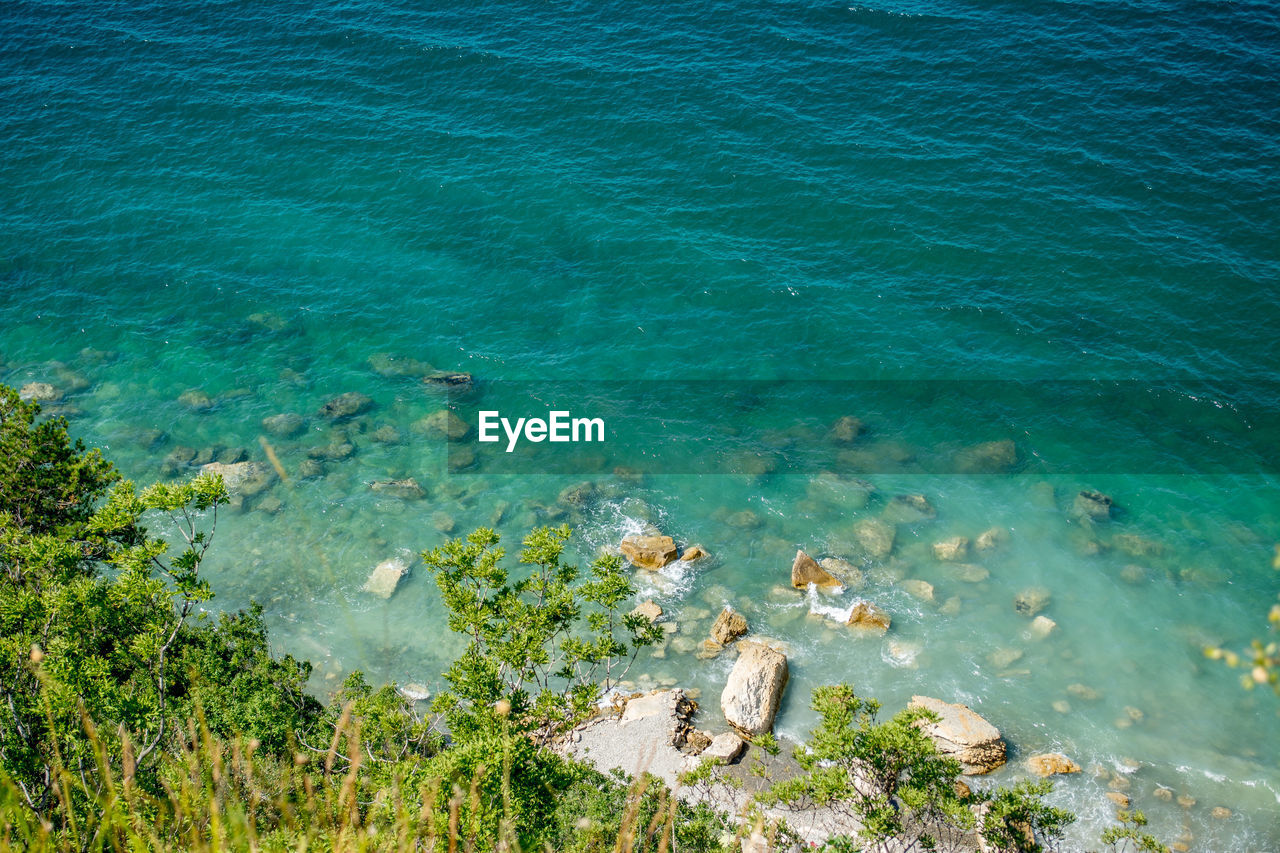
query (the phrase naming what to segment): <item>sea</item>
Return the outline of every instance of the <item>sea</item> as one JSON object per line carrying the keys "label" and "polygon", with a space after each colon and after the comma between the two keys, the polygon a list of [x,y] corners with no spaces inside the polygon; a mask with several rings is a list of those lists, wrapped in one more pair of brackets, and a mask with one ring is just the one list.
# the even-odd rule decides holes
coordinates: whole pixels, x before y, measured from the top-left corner
{"label": "sea", "polygon": [[[629,690],[678,684],[700,694],[702,726],[724,729],[718,700],[734,654],[696,655],[715,615],[729,605],[790,656],[791,677],[776,726],[783,739],[804,739],[813,687],[844,680],[894,713],[917,694],[967,704],[999,727],[1011,760],[976,786],[1022,780],[1029,755],[1062,751],[1083,769],[1056,779],[1050,801],[1078,814],[1066,847],[1096,850],[1116,811],[1107,791],[1128,795],[1162,842],[1197,851],[1280,851],[1280,696],[1204,652],[1276,639],[1265,618],[1280,589],[1280,428],[1280,6],[1259,0],[966,0],[479,3],[10,0],[0,5],[0,382],[55,386],[47,409],[139,484],[190,477],[209,460],[258,462],[274,482],[219,513],[207,563],[214,613],[262,603],[275,650],[312,661],[314,691],[327,697],[350,672],[438,693],[443,669],[462,651],[419,554],[483,525],[498,529],[514,572],[521,537],[538,524],[571,525],[567,558],[585,567],[627,536],[659,532],[711,556],[634,575],[638,601],[653,598],[675,630],[624,675]],[[604,421],[602,443],[479,443],[479,411],[532,419],[556,411]],[[856,568],[839,593],[790,590],[796,550]],[[864,598],[892,614],[885,637],[848,629],[839,618]],[[391,559],[411,568],[388,600],[362,589],[373,567]],[[321,407],[354,391],[360,412],[334,421]],[[893,534],[890,552],[867,545],[868,527]]]}

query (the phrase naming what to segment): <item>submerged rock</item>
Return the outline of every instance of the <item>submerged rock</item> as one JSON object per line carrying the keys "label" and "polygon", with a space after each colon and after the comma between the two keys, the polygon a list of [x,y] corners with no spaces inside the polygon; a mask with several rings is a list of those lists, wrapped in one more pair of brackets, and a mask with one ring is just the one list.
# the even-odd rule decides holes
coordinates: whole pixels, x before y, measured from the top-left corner
{"label": "submerged rock", "polygon": [[663,535],[649,535],[623,538],[620,549],[624,557],[637,567],[655,571],[676,560],[678,555],[678,550],[672,537]]}
{"label": "submerged rock", "polygon": [[319,411],[320,416],[326,418],[334,420],[352,417],[374,408],[374,401],[369,397],[359,392],[351,391],[329,400]]}
{"label": "submerged rock", "polygon": [[1007,542],[1009,537],[1009,533],[1007,529],[1000,527],[992,527],[978,536],[974,544],[974,548],[979,552],[987,552],[995,549]]}
{"label": "submerged rock", "polygon": [[948,703],[935,698],[917,695],[912,697],[909,708],[923,708],[936,714],[940,719],[935,723],[920,723],[921,728],[935,743],[942,753],[953,757],[960,761],[964,775],[980,775],[991,771],[1006,763],[1006,746],[997,728],[965,705]]}
{"label": "submerged rock", "polygon": [[862,519],[854,525],[853,532],[859,543],[873,559],[882,559],[890,555],[893,549],[896,536],[896,527],[891,523],[881,519]]}
{"label": "submerged rock", "polygon": [[721,697],[721,708],[730,725],[749,736],[770,731],[789,675],[787,659],[781,652],[759,643],[744,643],[740,645],[741,652],[731,672]]}
{"label": "submerged rock", "polygon": [[1113,502],[1112,498],[1100,492],[1089,490],[1083,490],[1077,494],[1073,506],[1073,511],[1075,515],[1096,520],[1105,520],[1111,517]]}
{"label": "submerged rock", "polygon": [[249,461],[233,463],[211,462],[200,467],[201,474],[215,474],[221,476],[228,491],[234,495],[253,496],[269,488],[275,479],[274,471],[268,466],[262,463]]}
{"label": "submerged rock", "polygon": [[794,559],[791,571],[791,585],[798,589],[805,589],[811,584],[817,585],[820,589],[829,590],[841,588],[841,582],[822,568],[802,550],[798,550]]}
{"label": "submerged rock", "polygon": [[932,548],[935,558],[941,561],[952,562],[964,561],[968,556],[970,540],[962,536],[956,536],[933,544]]}
{"label": "submerged rock", "polygon": [[423,377],[433,372],[431,365],[414,358],[385,353],[372,354],[368,359],[368,364],[373,371],[385,377],[407,377],[418,378]]}
{"label": "submerged rock", "polygon": [[865,579],[861,570],[846,560],[834,557],[827,557],[818,561],[818,565],[835,577],[845,586],[852,589],[859,588],[864,585]]}
{"label": "submerged rock", "polygon": [[886,509],[887,514],[891,515],[897,520],[906,522],[921,521],[935,518],[937,514],[935,509],[923,494],[906,494],[895,496]]}
{"label": "submerged rock", "polygon": [[1031,636],[1037,639],[1046,639],[1057,627],[1057,623],[1053,620],[1043,615],[1038,615],[1033,620],[1029,629]]}
{"label": "submerged rock", "polygon": [[211,396],[202,390],[198,389],[192,389],[184,392],[178,397],[178,402],[190,409],[199,412],[206,412],[212,409],[215,404]]}
{"label": "submerged rock", "polygon": [[471,430],[470,425],[450,409],[442,409],[428,415],[413,424],[413,430],[429,437],[443,437],[450,441],[460,441],[466,437]]}
{"label": "submerged rock", "polygon": [[1047,588],[1040,586],[1034,586],[1023,590],[1014,597],[1014,608],[1019,614],[1029,617],[1034,616],[1047,606],[1051,598],[1051,593]]}
{"label": "submerged rock", "polygon": [[377,493],[388,496],[408,500],[422,499],[426,493],[413,477],[404,479],[385,481],[377,481],[370,483],[370,488]]}
{"label": "submerged rock", "polygon": [[634,615],[642,616],[650,622],[656,622],[663,614],[664,610],[651,599],[648,599],[635,607],[631,612]]}
{"label": "submerged rock", "polygon": [[905,579],[901,584],[904,590],[913,597],[924,602],[930,602],[934,601],[934,589],[933,585],[924,580],[916,579]]}
{"label": "submerged rock", "polygon": [[833,424],[830,435],[833,441],[846,444],[854,442],[863,431],[864,426],[861,420],[853,416],[843,416]]}
{"label": "submerged rock", "polygon": [[966,448],[957,453],[954,460],[954,468],[957,473],[971,474],[1005,473],[1017,466],[1018,457],[1015,443],[1009,439],[982,443]]}
{"label": "submerged rock", "polygon": [[295,413],[281,413],[264,418],[261,423],[264,430],[274,435],[285,437],[293,437],[304,431],[306,426],[305,418]]}
{"label": "submerged rock", "polygon": [[19,391],[20,399],[27,402],[46,403],[54,403],[60,401],[63,396],[62,392],[49,383],[43,382],[31,382],[23,385]]}
{"label": "submerged rock", "polygon": [[473,383],[472,374],[464,372],[434,371],[422,378],[423,383],[430,387],[443,389],[460,390],[469,389]]}

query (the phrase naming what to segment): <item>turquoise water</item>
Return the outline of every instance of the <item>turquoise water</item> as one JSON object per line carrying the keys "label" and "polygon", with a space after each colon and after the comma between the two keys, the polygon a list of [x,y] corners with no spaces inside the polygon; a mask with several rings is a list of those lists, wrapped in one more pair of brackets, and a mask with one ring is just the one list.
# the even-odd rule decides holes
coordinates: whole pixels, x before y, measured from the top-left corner
{"label": "turquoise water", "polygon": [[[1111,817],[1106,788],[1123,783],[1163,838],[1201,850],[1280,850],[1280,703],[1202,659],[1205,642],[1240,646],[1259,633],[1279,585],[1270,563],[1280,524],[1273,436],[1277,337],[1280,16],[1269,3],[905,3],[845,6],[740,1],[711,4],[497,4],[420,9],[410,4],[5,4],[0,10],[0,380],[58,385],[76,432],[140,482],[192,472],[164,461],[177,448],[238,448],[263,461],[261,419],[285,411],[309,418],[298,438],[268,437],[290,479],[220,521],[210,573],[224,609],[262,600],[278,647],[314,660],[318,693],[352,669],[432,687],[458,644],[442,638],[441,608],[423,571],[385,603],[359,591],[376,562],[491,522],[512,541],[535,522],[570,521],[584,558],[648,523],[712,552],[711,564],[681,576],[641,579],[691,639],[703,636],[715,608],[733,602],[760,632],[790,644],[794,674],[779,729],[802,735],[811,686],[842,678],[896,707],[917,692],[971,704],[999,726],[1022,755],[1057,748],[1107,772],[1061,779],[1055,797],[1082,815],[1072,845],[1083,846]],[[534,471],[489,461],[449,474],[447,449],[412,426],[448,401],[410,377],[380,375],[368,359],[386,353],[476,375],[481,401],[553,395],[584,416],[607,403],[626,441]],[[855,593],[814,603],[779,594],[796,547],[863,562],[866,595],[894,613],[886,639],[855,639],[808,613],[849,604]],[[892,557],[863,560],[851,531],[858,520],[884,515],[898,493],[925,493],[938,518],[899,523]],[[729,660],[702,661],[673,649],[635,669],[639,685],[673,679],[701,690],[711,719]],[[340,429],[355,451],[305,478],[306,451],[335,443],[319,406],[356,389],[377,407]],[[1005,546],[973,560],[990,575],[971,583],[931,557],[933,541],[1007,528]],[[974,441],[1014,439],[1021,462],[1007,474],[941,475],[936,464]],[[1011,599],[1030,584],[1048,587],[1055,634],[1034,641]],[[1117,516],[1091,530],[1069,512],[1082,487],[1114,496]],[[979,379],[1049,388],[1032,407],[981,399]],[[369,482],[413,476],[428,493],[418,502],[381,496]],[[1122,380],[1121,403],[1082,404],[1078,382]],[[846,413],[863,419],[867,433],[848,448],[831,442],[827,428]],[[586,503],[557,506],[560,490],[589,479],[600,487]],[[619,404],[608,389],[636,379],[659,391]],[[932,582],[935,602],[913,599],[901,580]],[[1154,797],[1157,785],[1196,799],[1189,808]],[[196,388],[214,405],[197,411],[178,399]],[[617,463],[650,471],[640,480],[610,474]]]}

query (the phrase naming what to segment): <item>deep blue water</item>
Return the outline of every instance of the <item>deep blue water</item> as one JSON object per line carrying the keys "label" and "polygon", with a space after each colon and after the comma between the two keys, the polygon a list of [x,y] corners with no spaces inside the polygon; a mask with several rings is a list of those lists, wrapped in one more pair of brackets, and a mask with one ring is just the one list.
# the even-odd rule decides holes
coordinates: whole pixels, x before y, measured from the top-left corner
{"label": "deep blue water", "polygon": [[[1193,850],[1279,849],[1280,702],[1202,659],[1201,646],[1259,636],[1280,578],[1269,566],[1280,523],[1272,430],[1277,410],[1280,141],[1280,9],[1266,2],[907,2],[873,6],[740,1],[690,4],[501,3],[420,8],[410,3],[7,3],[0,7],[0,381],[55,383],[76,431],[140,481],[193,473],[162,464],[174,448],[241,447],[260,460],[260,419],[287,410],[310,417],[303,437],[272,440],[291,479],[270,491],[283,507],[271,515],[258,502],[222,523],[211,575],[224,608],[262,599],[281,648],[316,660],[318,692],[348,670],[435,686],[444,663],[439,605],[422,571],[384,605],[358,589],[375,562],[497,518],[506,537],[557,516],[559,490],[589,477],[603,486],[598,500],[570,512],[585,556],[648,521],[715,554],[712,568],[650,588],[693,637],[726,601],[747,611],[756,629],[792,643],[795,674],[779,728],[802,735],[808,688],[841,677],[895,705],[916,691],[969,702],[995,721],[1024,754],[1057,747],[1108,772],[1061,780],[1058,797],[1082,814],[1079,845],[1111,817],[1102,793],[1118,771],[1168,843],[1189,832]],[[387,353],[570,400],[584,414],[608,401],[611,383],[644,379],[659,391],[616,411],[619,429],[643,437],[620,458],[544,474],[479,467],[448,475],[444,449],[411,426],[446,403],[412,378],[379,376],[368,358]],[[866,562],[869,596],[895,608],[895,630],[883,641],[855,641],[803,616],[809,603],[767,598],[798,548],[857,559],[851,524],[887,511],[898,491],[924,492],[939,509],[935,522],[901,522],[893,556]],[[297,475],[307,449],[332,439],[319,405],[350,389],[371,395],[378,408],[343,429],[356,452],[309,479]],[[1046,391],[1035,406],[983,408],[976,380],[1017,381],[1054,389],[1121,379],[1134,401],[1093,406]],[[996,526],[1012,531],[982,583],[959,582],[930,556],[931,542]],[[1020,466],[999,476],[942,476],[931,463],[970,441],[1015,440]],[[674,652],[645,663],[646,684],[673,678],[714,695],[728,665]],[[1058,634],[1035,643],[1009,599],[1032,582],[1050,587]],[[1070,515],[1080,488],[1104,489],[1124,511],[1094,530]],[[368,482],[414,475],[429,494],[419,503],[379,498]],[[841,413],[862,417],[868,432],[853,448],[834,448],[825,431]],[[818,455],[816,468],[749,476],[747,459]],[[640,483],[607,474],[651,449],[663,461]],[[938,601],[922,604],[902,591],[906,577],[933,582]],[[781,389],[783,403],[744,399],[748,379]],[[1196,797],[1190,809],[1153,798],[1157,785]],[[195,412],[178,398],[200,388],[217,405]],[[1100,690],[1094,703],[1064,692],[1074,682]],[[714,455],[718,473],[681,476]],[[864,507],[855,474],[879,489]],[[1012,648],[1024,657],[996,667],[992,655]],[[401,433],[397,444],[372,439],[386,425]],[[745,508],[757,527],[729,523]]]}

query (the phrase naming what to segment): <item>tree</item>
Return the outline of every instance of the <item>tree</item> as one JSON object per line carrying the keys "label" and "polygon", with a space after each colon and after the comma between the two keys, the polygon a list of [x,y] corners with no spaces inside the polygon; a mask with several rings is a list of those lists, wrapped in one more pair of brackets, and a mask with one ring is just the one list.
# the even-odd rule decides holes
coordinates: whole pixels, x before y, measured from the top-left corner
{"label": "tree", "polygon": [[904,709],[885,722],[876,721],[881,705],[873,699],[860,698],[848,684],[819,687],[813,691],[812,707],[821,717],[808,742],[796,750],[795,756],[806,774],[775,784],[760,800],[763,805],[786,803],[793,807],[824,806],[852,817],[860,826],[857,838],[843,840],[850,850],[863,844],[874,850],[932,849],[945,839],[954,838],[975,827],[975,812],[982,815],[981,833],[990,849],[1002,851],[1040,851],[1043,843],[1060,839],[1064,827],[1075,819],[1070,813],[1045,805],[1043,798],[1051,789],[1049,783],[1023,783],[1011,789],[998,788],[992,793],[973,792],[959,782],[960,762],[940,753],[920,724],[937,721],[937,716],[924,708]]}
{"label": "tree", "polygon": [[[315,715],[319,706],[302,692],[310,665],[270,657],[260,611],[226,617],[216,623],[192,619],[198,605],[214,595],[200,570],[213,536],[218,509],[228,498],[221,478],[206,475],[178,485],[156,484],[139,492],[98,454],[69,439],[64,418],[37,421],[39,406],[22,402],[10,388],[0,387],[0,708],[0,770],[14,784],[27,808],[44,821],[73,822],[102,789],[99,756],[111,756],[111,772],[124,774],[133,783],[157,788],[156,762],[201,703],[208,706],[215,733],[260,736],[281,750],[289,731]],[[149,535],[143,519],[165,521],[169,539]],[[66,775],[75,773],[82,785],[64,785]]]}
{"label": "tree", "polygon": [[525,539],[518,563],[530,569],[526,576],[513,580],[501,563],[505,555],[496,532],[483,528],[422,555],[434,575],[447,608],[449,629],[471,638],[467,650],[443,674],[451,689],[437,696],[432,708],[446,717],[453,738],[463,740],[513,727],[542,745],[589,714],[600,697],[621,679],[640,648],[657,642],[662,630],[640,615],[620,613],[620,607],[634,592],[617,555],[602,555],[591,564],[589,577],[581,580],[578,566],[562,562],[563,549],[571,534],[568,527],[535,529]]}
{"label": "tree", "polygon": [[855,818],[861,827],[859,839],[875,849],[889,849],[897,840],[927,848],[935,843],[938,830],[969,828],[974,822],[968,799],[958,792],[956,782],[962,769],[958,761],[940,753],[918,723],[938,720],[935,714],[925,709],[905,709],[885,722],[877,722],[880,703],[857,696],[850,684],[816,687],[812,697],[812,708],[820,714],[820,724],[794,755],[806,774],[774,785],[765,801],[826,806]]}

